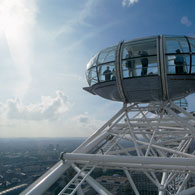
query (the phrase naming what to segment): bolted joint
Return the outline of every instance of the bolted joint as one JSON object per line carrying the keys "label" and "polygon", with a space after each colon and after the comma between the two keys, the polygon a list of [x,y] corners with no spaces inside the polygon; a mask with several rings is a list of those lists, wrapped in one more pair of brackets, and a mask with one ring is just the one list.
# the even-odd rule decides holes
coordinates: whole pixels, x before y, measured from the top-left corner
{"label": "bolted joint", "polygon": [[165,190],[164,185],[160,185],[159,187],[159,191],[164,192]]}
{"label": "bolted joint", "polygon": [[66,154],[66,152],[61,152],[60,155],[60,160],[61,160],[65,161],[64,154]]}

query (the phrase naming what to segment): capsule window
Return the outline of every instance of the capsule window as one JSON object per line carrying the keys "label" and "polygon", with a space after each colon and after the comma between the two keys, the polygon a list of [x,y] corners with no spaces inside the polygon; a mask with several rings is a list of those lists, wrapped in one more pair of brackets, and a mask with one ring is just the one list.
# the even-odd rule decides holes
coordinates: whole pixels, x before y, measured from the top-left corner
{"label": "capsule window", "polygon": [[192,55],[192,62],[191,73],[194,74],[195,74],[195,55]]}
{"label": "capsule window", "polygon": [[177,54],[175,55],[168,55],[167,58],[168,70],[168,74],[189,74],[190,72],[190,55]]}
{"label": "capsule window", "polygon": [[187,100],[185,98],[181,98],[183,99],[175,100],[174,102],[176,105],[183,109],[187,110],[188,106]]}
{"label": "capsule window", "polygon": [[166,53],[189,53],[189,46],[187,41],[186,38],[182,37],[184,38],[180,38],[176,37],[177,38],[166,38]]}
{"label": "capsule window", "polygon": [[87,69],[89,69],[94,66],[96,66],[96,65],[98,54],[93,57],[92,58],[87,65]]}
{"label": "capsule window", "polygon": [[100,64],[110,62],[115,61],[115,57],[116,47],[111,47],[113,48],[109,48],[100,52],[100,54],[98,58],[98,64]]}
{"label": "capsule window", "polygon": [[109,63],[105,65],[99,65],[98,68],[98,73],[99,81],[102,82],[116,80],[116,76],[115,65],[114,63]]}
{"label": "capsule window", "polygon": [[156,55],[157,53],[157,44],[156,39],[148,39],[150,40],[145,40],[134,42],[128,42],[124,44],[123,48],[122,59],[124,59],[136,57],[143,56],[143,55],[147,56]]}
{"label": "capsule window", "polygon": [[123,74],[123,78],[135,77],[140,76],[147,76],[158,75],[158,67],[157,58],[156,56],[153,56],[149,57],[145,57],[129,59],[123,60],[122,65]]}
{"label": "capsule window", "polygon": [[96,67],[94,67],[90,69],[87,71],[87,78],[89,85],[90,86],[91,86],[97,83],[98,81],[96,69]]}
{"label": "capsule window", "polygon": [[194,54],[195,52],[195,39],[189,39],[190,44],[191,48],[191,50]]}
{"label": "capsule window", "polygon": [[157,52],[157,40],[155,39],[148,39],[146,40],[136,41],[132,42],[128,42],[124,44],[122,52],[122,62],[123,78],[142,76],[157,75],[158,73],[158,69],[157,56],[156,58]]}

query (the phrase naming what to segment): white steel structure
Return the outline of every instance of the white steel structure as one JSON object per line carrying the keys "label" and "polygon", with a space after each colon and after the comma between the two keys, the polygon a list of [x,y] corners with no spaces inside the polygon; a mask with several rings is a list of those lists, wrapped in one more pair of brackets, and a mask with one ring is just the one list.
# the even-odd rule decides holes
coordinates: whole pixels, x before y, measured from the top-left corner
{"label": "white steel structure", "polygon": [[[141,105],[135,104],[124,104],[123,108],[105,124],[82,144],[72,153],[65,153],[61,155],[62,160],[42,177],[21,194],[41,194],[58,178],[70,167],[71,167],[77,172],[69,183],[63,188],[59,194],[83,194],[82,185],[85,181],[100,195],[113,194],[90,176],[94,169],[99,168],[105,169],[122,170],[126,176],[132,189],[136,195],[140,194],[139,190],[136,185],[131,176],[131,171],[142,171],[157,188],[160,195],[171,194],[194,194],[194,188],[186,190],[188,181],[195,172],[195,151],[189,151],[189,147],[195,136],[195,119],[192,115],[171,102],[163,102],[160,104],[145,104]],[[130,142],[129,147],[123,147],[122,140]]]}
{"label": "white steel structure", "polygon": [[195,180],[193,185],[189,186],[189,182],[195,171],[195,149],[191,148],[193,142],[195,137],[195,117],[182,108],[184,103],[180,102],[181,107],[177,106],[174,101],[185,97],[195,92],[195,39],[191,37],[181,36],[167,36],[161,35],[124,42],[121,42],[116,46],[111,47],[101,51],[91,59],[87,66],[86,74],[89,87],[83,88],[94,95],[98,95],[106,99],[123,102],[123,107],[105,124],[76,149],[76,150],[69,154],[65,153],[61,155],[61,160],[39,179],[22,193],[22,195],[31,194],[35,195],[42,194],[65,172],[71,169],[75,170],[75,174],[66,185],[61,187],[59,194],[77,194],[81,195],[86,193],[86,183],[94,189],[98,194],[105,195],[113,194],[113,191],[107,188],[93,176],[94,171],[98,168],[105,170],[120,170],[126,178],[132,191],[137,195],[141,195],[142,193],[132,172],[142,172],[156,189],[159,195],[168,195],[179,194],[184,195],[195,194]]}

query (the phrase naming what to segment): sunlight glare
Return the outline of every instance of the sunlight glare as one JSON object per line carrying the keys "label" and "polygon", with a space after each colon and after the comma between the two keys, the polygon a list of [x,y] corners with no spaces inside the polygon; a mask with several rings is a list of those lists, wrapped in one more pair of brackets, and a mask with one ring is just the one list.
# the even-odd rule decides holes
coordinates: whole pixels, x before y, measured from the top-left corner
{"label": "sunlight glare", "polygon": [[4,35],[6,38],[7,42],[14,65],[16,69],[20,79],[15,83],[17,83],[14,90],[14,95],[22,97],[26,93],[31,81],[31,74],[30,69],[32,62],[32,53],[33,55],[32,46],[32,32],[33,26],[35,22],[35,6],[34,1],[20,0],[1,0],[0,5],[0,27],[1,25],[0,31],[3,31]]}

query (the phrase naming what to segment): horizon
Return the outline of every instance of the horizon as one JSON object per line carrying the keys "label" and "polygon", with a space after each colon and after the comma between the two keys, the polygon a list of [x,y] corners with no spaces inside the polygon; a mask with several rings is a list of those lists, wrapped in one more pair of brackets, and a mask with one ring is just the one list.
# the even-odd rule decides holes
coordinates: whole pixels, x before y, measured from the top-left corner
{"label": "horizon", "polygon": [[85,139],[88,137],[0,137],[0,141],[2,139]]}
{"label": "horizon", "polygon": [[[1,66],[0,79],[0,138],[19,137],[87,137],[103,125],[109,119],[122,107],[122,103],[110,101],[86,92],[82,88],[88,86],[85,76],[86,65],[92,57],[102,49],[118,44],[122,40],[128,40],[162,34],[173,35],[183,35],[195,37],[195,14],[193,8],[195,5],[195,1],[191,0],[187,1],[169,0],[158,1],[152,0],[145,1],[141,0],[120,0],[116,1],[90,0],[79,1],[71,0],[48,1],[40,0],[11,0],[13,1],[1,0],[0,5],[0,62]],[[195,93],[186,98],[189,103],[189,107],[188,111],[195,111]]]}

